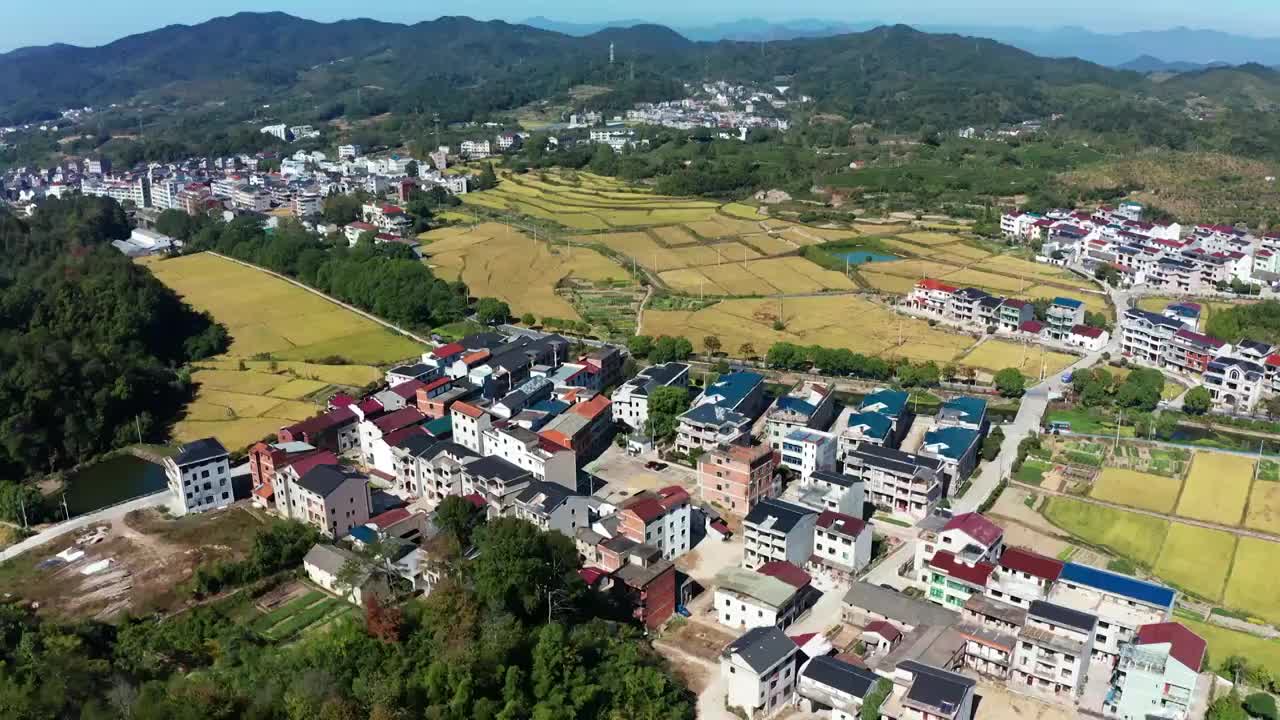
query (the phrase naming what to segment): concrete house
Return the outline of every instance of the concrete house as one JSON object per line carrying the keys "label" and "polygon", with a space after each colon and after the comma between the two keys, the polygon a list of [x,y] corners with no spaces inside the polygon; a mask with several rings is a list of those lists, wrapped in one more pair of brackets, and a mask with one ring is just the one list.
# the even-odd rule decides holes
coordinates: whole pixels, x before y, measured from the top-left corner
{"label": "concrete house", "polygon": [[919,452],[922,456],[936,458],[940,463],[947,480],[945,494],[949,495],[970,476],[978,462],[982,436],[978,431],[965,427],[940,427],[927,432]]}
{"label": "concrete house", "polygon": [[774,626],[786,630],[821,594],[812,589],[809,575],[793,564],[773,561],[755,571],[734,567],[724,568],[714,579],[715,592],[713,605],[719,624],[738,630]]}
{"label": "concrete house", "polygon": [[1061,561],[1018,547],[1006,547],[1001,554],[996,572],[989,578],[986,590],[987,597],[1022,608],[1028,607],[1031,601],[1047,599],[1051,589],[1060,576],[1064,565]]}
{"label": "concrete house", "polygon": [[766,415],[766,435],[771,446],[776,450],[781,450],[784,440],[796,430],[825,431],[834,421],[835,405],[834,386],[810,381],[805,381],[785,395],[778,397]]}
{"label": "concrete house", "polygon": [[612,397],[614,418],[637,430],[644,428],[648,418],[648,396],[659,387],[688,387],[689,365],[673,362],[644,368],[633,378],[622,384],[614,393]]}
{"label": "concrete house", "polygon": [[691,546],[692,515],[690,498],[686,490],[678,486],[669,486],[656,491],[644,491],[633,496],[624,502],[617,513],[619,533],[639,543],[647,544],[657,548],[665,559],[673,560],[687,552]]}
{"label": "concrete house", "polygon": [[886,682],[883,678],[868,670],[829,656],[818,656],[807,662],[801,671],[798,689],[800,708],[814,714],[830,710],[830,720],[858,720],[864,699],[879,682]]}
{"label": "concrete house", "polygon": [[574,538],[578,528],[590,527],[591,521],[588,498],[575,494],[558,484],[534,480],[516,495],[512,509],[514,516],[528,521],[544,531],[558,531],[568,537]]}
{"label": "concrete house", "polygon": [[720,658],[721,677],[726,687],[726,707],[741,709],[750,720],[769,717],[791,703],[795,694],[797,683],[799,647],[782,630],[771,626],[751,629],[726,647]]}
{"label": "concrete house", "polygon": [[892,678],[894,685],[890,698],[882,706],[882,716],[902,720],[971,720],[974,715],[974,699],[976,682],[972,679],[956,673],[915,661],[904,661],[895,668]]}
{"label": "concrete house", "polygon": [[878,508],[894,516],[915,521],[931,514],[943,496],[945,478],[940,460],[876,445],[860,444],[844,460],[844,473],[863,482],[869,500]]}
{"label": "concrete house", "polygon": [[1124,720],[1144,720],[1153,716],[1173,720],[1182,720],[1189,716],[1199,673],[1203,670],[1206,657],[1206,641],[1179,623],[1157,623],[1140,627],[1134,641],[1124,647],[1103,706],[1103,715]]}
{"label": "concrete house", "polygon": [[776,496],[779,490],[776,475],[777,463],[775,453],[766,445],[721,445],[712,449],[698,459],[698,486],[700,496],[703,502],[722,508],[730,513],[741,516],[748,513],[763,499]]}
{"label": "concrete house", "polygon": [[302,474],[296,482],[290,482],[287,492],[288,506],[278,508],[286,516],[317,528],[326,537],[336,539],[344,537],[353,528],[369,522],[371,503],[368,478],[354,470],[338,465],[315,465]]}
{"label": "concrete house", "polygon": [[[372,595],[385,596],[389,590],[384,580],[375,575],[366,560],[348,550],[331,545],[316,544],[308,551],[303,561],[303,567],[309,579],[326,590],[358,606],[362,606],[366,598]],[[347,564],[352,563],[363,570],[350,578],[342,578]],[[344,585],[344,579],[349,583]]]}
{"label": "concrete house", "polygon": [[742,566],[748,569],[756,569],[773,560],[790,562],[798,566],[803,566],[812,554],[814,531],[818,515],[814,511],[796,504],[771,498],[760,501],[745,518],[743,524],[744,549]]}
{"label": "concrete house", "polygon": [[813,553],[806,566],[819,586],[828,589],[851,583],[862,570],[871,562],[873,533],[870,525],[859,518],[837,512],[825,511],[820,513],[816,522]]}
{"label": "concrete house", "polygon": [[207,438],[183,444],[176,455],[165,458],[163,465],[176,514],[198,513],[225,507],[235,501],[230,471],[229,452],[214,438]]}
{"label": "concrete house", "polygon": [[1026,622],[1019,634],[1009,681],[1009,686],[1062,702],[1075,702],[1083,691],[1091,660],[1093,643],[1098,619],[1093,615],[1043,601],[1033,601],[1027,611]]}
{"label": "concrete house", "polygon": [[1062,571],[1048,598],[1050,602],[1094,615],[1098,618],[1097,631],[1093,647],[1094,659],[1114,666],[1118,661],[1123,646],[1132,641],[1141,625],[1164,623],[1170,619],[1177,594],[1172,588],[1094,567],[1069,562],[1064,564]]}

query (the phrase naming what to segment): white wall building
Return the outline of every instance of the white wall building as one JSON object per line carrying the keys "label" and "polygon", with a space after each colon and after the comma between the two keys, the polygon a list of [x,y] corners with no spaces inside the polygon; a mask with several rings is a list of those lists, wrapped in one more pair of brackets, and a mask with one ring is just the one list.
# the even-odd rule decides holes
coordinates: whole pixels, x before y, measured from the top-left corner
{"label": "white wall building", "polygon": [[164,463],[169,489],[173,493],[177,514],[183,514],[213,510],[229,505],[235,500],[230,473],[229,453],[215,438],[207,438],[184,444],[176,456],[166,458]]}

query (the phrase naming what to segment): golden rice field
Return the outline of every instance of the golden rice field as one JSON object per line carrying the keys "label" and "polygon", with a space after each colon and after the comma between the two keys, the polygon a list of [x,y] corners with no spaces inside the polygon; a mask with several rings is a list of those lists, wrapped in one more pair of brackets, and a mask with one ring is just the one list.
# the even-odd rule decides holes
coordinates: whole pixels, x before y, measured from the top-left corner
{"label": "golden rice field", "polygon": [[[942,363],[953,359],[973,342],[972,338],[931,328],[923,321],[904,317],[856,295],[835,295],[785,299],[742,299],[726,300],[698,311],[645,311],[644,332],[650,335],[683,335],[701,349],[702,338],[709,335],[717,336],[727,351],[737,354],[743,344],[750,343],[757,354],[763,355],[773,343],[780,341],[848,348],[856,352],[887,357],[903,357],[918,361],[933,360]],[[783,325],[781,330],[772,329],[780,317]]]}
{"label": "golden rice field", "polygon": [[763,295],[813,293],[828,290],[854,290],[858,286],[841,273],[827,270],[799,257],[783,257],[736,263],[715,264],[664,272],[658,276],[672,289],[690,294],[727,295]]}
{"label": "golden rice field", "polygon": [[1045,377],[1056,374],[1079,359],[1075,356],[1069,354],[1046,351],[1041,345],[1035,344],[1030,345],[1002,340],[988,339],[958,362],[962,365],[994,373],[1009,367],[1018,368],[1024,375],[1034,379],[1040,378],[1043,371]]}
{"label": "golden rice field", "polygon": [[283,359],[319,359],[339,355],[354,363],[387,364],[420,354],[420,345],[313,293],[261,271],[206,253],[169,259],[148,258],[142,261],[162,282],[173,289],[197,310],[206,311],[226,327],[232,339],[228,355],[246,357],[268,353]]}
{"label": "golden rice field", "polygon": [[[150,259],[143,261],[157,277],[195,307],[208,312],[227,327],[232,339],[230,354],[200,362],[191,375],[197,395],[173,430],[174,439],[182,442],[212,436],[231,449],[241,449],[287,425],[317,414],[328,394],[341,387],[360,388],[379,379],[383,373],[372,364],[383,365],[419,356],[423,347],[327,300],[268,274],[209,254],[198,254],[168,260]],[[308,358],[321,359],[333,356],[370,364],[332,365],[303,362]],[[250,360],[246,358],[265,352],[276,360]]]}
{"label": "golden rice field", "polygon": [[[1240,537],[1236,547],[1230,575],[1222,599],[1223,604],[1229,608],[1244,609],[1270,623],[1280,622],[1280,594],[1275,591],[1276,554],[1280,551],[1280,544],[1256,538]],[[1225,562],[1220,557],[1214,562]]]}
{"label": "golden rice field", "polygon": [[1178,479],[1125,469],[1108,467],[1104,469],[1099,477],[1094,483],[1090,492],[1091,497],[1101,500],[1162,513],[1171,513],[1177,501],[1182,482]]}
{"label": "golden rice field", "polygon": [[1232,526],[1241,524],[1253,477],[1253,461],[1245,457],[1205,451],[1196,451],[1181,497],[1176,509],[1177,515]]}
{"label": "golden rice field", "polygon": [[1221,598],[1236,549],[1236,537],[1230,533],[1175,522],[1171,524],[1154,571],[1158,576],[1197,595],[1215,601]]}
{"label": "golden rice field", "polygon": [[[449,279],[462,278],[473,295],[495,297],[507,302],[516,314],[529,312],[541,317],[580,319],[575,309],[554,291],[568,276],[588,281],[629,280],[628,272],[611,259],[592,249],[562,245],[550,248],[547,242],[535,241],[532,236],[497,223],[481,223],[459,234],[454,227],[436,239],[433,234],[443,231],[430,231],[423,238],[424,261],[440,276]],[[629,233],[636,238],[652,242],[645,233]]]}
{"label": "golden rice field", "polygon": [[1255,480],[1251,489],[1244,523],[1244,527],[1280,535],[1280,482],[1274,482]]}

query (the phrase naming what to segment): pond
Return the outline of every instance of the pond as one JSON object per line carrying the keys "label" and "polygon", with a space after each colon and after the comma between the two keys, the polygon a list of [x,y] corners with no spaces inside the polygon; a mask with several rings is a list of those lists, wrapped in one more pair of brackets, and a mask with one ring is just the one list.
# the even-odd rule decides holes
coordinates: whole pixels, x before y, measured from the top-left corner
{"label": "pond", "polygon": [[108,506],[165,489],[167,482],[163,468],[159,465],[125,453],[110,458],[89,466],[69,476],[66,483],[65,492],[67,507],[72,516],[84,514]]}
{"label": "pond", "polygon": [[897,256],[869,251],[858,250],[844,253],[835,253],[834,257],[844,260],[853,265],[859,265],[868,263],[894,261],[899,259]]}

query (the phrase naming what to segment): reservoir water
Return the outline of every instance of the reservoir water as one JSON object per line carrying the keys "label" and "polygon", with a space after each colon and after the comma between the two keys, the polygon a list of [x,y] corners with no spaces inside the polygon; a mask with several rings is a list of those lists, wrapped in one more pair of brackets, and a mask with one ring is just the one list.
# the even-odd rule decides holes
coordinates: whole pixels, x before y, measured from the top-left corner
{"label": "reservoir water", "polygon": [[65,493],[68,510],[73,517],[164,489],[167,483],[164,471],[161,466],[126,453],[118,455],[89,466],[67,477]]}

